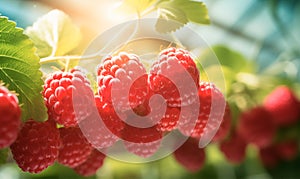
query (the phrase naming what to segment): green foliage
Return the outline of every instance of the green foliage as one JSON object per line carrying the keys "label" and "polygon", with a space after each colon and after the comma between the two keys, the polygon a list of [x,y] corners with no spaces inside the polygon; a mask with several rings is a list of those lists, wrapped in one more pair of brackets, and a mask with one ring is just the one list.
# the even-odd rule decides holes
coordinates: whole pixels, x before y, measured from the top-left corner
{"label": "green foliage", "polygon": [[171,0],[169,1],[165,0],[159,3],[158,3],[157,7],[159,11],[159,17],[156,25],[156,29],[158,32],[165,33],[172,32],[185,25],[186,23],[191,22],[199,24],[209,24],[210,22],[207,9],[204,3],[202,2],[195,1],[191,0]]}
{"label": "green foliage", "polygon": [[53,10],[48,13],[37,20],[32,26],[27,28],[25,32],[32,40],[37,48],[37,52],[40,57],[65,55],[72,50],[77,47],[81,39],[81,35],[80,30],[72,21],[68,15],[61,11],[57,10]]}
{"label": "green foliage", "polygon": [[200,24],[209,24],[210,22],[207,9],[204,3],[199,1],[191,0],[124,0],[122,4],[118,9],[118,11],[137,13],[139,17],[144,15],[157,9],[159,16],[156,25],[156,30],[161,33],[168,33],[176,30],[182,27],[189,22]]}
{"label": "green foliage", "polygon": [[[225,94],[229,94],[232,89],[232,85],[242,73],[245,74],[249,74],[254,73],[255,69],[253,64],[241,54],[224,46],[220,45],[216,45],[209,49],[205,49],[202,53],[198,58],[197,65],[201,73],[201,79],[207,81],[211,81],[215,83],[220,89],[225,82],[226,89],[222,91],[227,93]],[[250,83],[255,81],[252,77],[252,80],[245,80]],[[216,72],[222,73],[222,75],[217,75]]]}
{"label": "green foliage", "polygon": [[47,117],[46,109],[43,98],[41,94],[43,82],[41,78],[42,74],[39,70],[40,66],[38,56],[36,56],[35,51],[36,51],[32,42],[27,36],[23,34],[23,30],[19,28],[16,28],[16,24],[5,17],[0,17],[0,79],[7,85],[10,90],[14,90],[19,96],[18,97],[22,110],[22,119],[27,120],[31,118],[41,121],[45,120]]}
{"label": "green foliage", "polygon": [[4,149],[1,149],[0,152],[0,166],[3,164],[5,164],[8,156],[8,148]]}

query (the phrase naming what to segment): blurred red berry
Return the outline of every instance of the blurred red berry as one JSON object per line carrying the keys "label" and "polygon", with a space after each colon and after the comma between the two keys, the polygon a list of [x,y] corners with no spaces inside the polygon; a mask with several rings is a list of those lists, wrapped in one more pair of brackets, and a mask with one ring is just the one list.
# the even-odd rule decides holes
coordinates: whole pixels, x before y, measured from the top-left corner
{"label": "blurred red berry", "polygon": [[220,149],[223,153],[227,159],[229,161],[233,163],[240,163],[245,159],[246,151],[247,144],[243,138],[235,132],[234,132],[230,137],[229,139],[221,142],[220,145]]}
{"label": "blurred red berry", "polygon": [[265,167],[270,168],[275,167],[280,161],[280,159],[277,152],[275,147],[273,146],[267,146],[269,147],[261,148],[259,150],[259,156],[262,163]]}
{"label": "blurred red berry", "polygon": [[187,141],[183,144],[174,152],[174,156],[177,161],[184,167],[188,170],[192,172],[195,172],[200,170],[204,164],[205,162],[205,152],[203,148],[199,148],[198,146],[199,140],[198,140],[194,138],[188,138]]}
{"label": "blurred red berry", "polygon": [[299,145],[297,140],[287,140],[285,141],[280,142],[276,144],[275,145],[276,151],[279,157],[284,160],[289,160],[294,159],[297,155],[299,151]]}
{"label": "blurred red berry", "polygon": [[230,107],[228,103],[226,105],[224,116],[223,115],[223,120],[217,132],[212,140],[215,142],[221,141],[225,139],[229,132],[231,127],[231,117],[232,119]]}
{"label": "blurred red berry", "polygon": [[286,126],[291,125],[297,122],[300,117],[299,102],[292,90],[286,86],[282,86],[278,87],[267,96],[264,101],[264,106],[266,110],[270,112],[276,125],[281,126]]}
{"label": "blurred red berry", "polygon": [[107,157],[104,154],[95,149],[94,149],[89,156],[85,162],[74,168],[75,171],[79,174],[86,177],[89,176],[95,175],[98,169],[102,167],[104,160]]}
{"label": "blurred red berry", "polygon": [[265,147],[271,144],[275,135],[276,130],[276,126],[273,122],[272,117],[268,111],[266,111],[264,107],[256,107],[244,112],[240,115],[237,128],[238,132],[247,142],[252,143],[259,147]]}

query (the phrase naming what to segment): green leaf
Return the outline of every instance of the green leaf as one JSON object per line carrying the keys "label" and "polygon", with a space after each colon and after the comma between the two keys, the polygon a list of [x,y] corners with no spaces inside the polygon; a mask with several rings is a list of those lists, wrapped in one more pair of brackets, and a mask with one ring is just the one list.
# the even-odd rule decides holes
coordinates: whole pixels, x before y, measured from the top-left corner
{"label": "green leaf", "polygon": [[0,152],[0,166],[3,164],[5,164],[8,156],[8,148],[4,148],[6,149],[1,149]]}
{"label": "green leaf", "polygon": [[136,13],[140,14],[147,9],[153,5],[157,0],[123,0],[121,6],[120,6],[116,9],[119,11],[130,13]]}
{"label": "green leaf", "polygon": [[159,17],[156,24],[156,30],[161,33],[168,33],[176,30],[180,28],[185,25],[188,21],[184,12],[185,11],[180,10],[167,2],[166,3],[162,3],[160,6],[159,13]]}
{"label": "green leaf", "polygon": [[[249,60],[247,59],[241,54],[240,53],[230,49],[228,47],[221,45],[217,45],[212,47],[212,49],[205,49],[200,57],[201,63],[202,65],[207,66],[212,65],[216,65],[215,62],[211,60],[217,58],[217,59],[220,64],[220,65],[228,67],[231,70],[236,73],[243,72],[253,72],[255,71],[255,67],[253,63]],[[215,64],[211,64],[211,63],[213,63]]]}
{"label": "green leaf", "polygon": [[16,28],[16,24],[13,22],[8,20],[6,17],[0,16],[0,80],[6,84],[10,90],[14,90],[19,96],[18,97],[22,110],[22,118],[24,121],[32,118],[36,120],[42,121],[46,119],[47,117],[46,107],[45,107],[43,98],[41,94],[43,82],[41,78],[42,74],[40,70],[39,57],[35,53],[36,50],[33,43],[27,36],[23,34],[23,30],[19,28]]}
{"label": "green leaf", "polygon": [[157,31],[162,33],[166,33],[174,31],[185,25],[186,23],[191,22],[199,24],[209,24],[210,22],[208,14],[208,11],[204,3],[202,2],[195,1],[191,0],[163,0],[158,3],[157,7],[159,11],[159,18],[157,22],[156,27]]}
{"label": "green leaf", "polygon": [[72,50],[77,47],[81,39],[81,34],[80,30],[72,21],[68,15],[61,11],[57,10],[53,10],[48,13],[37,20],[32,26],[27,28],[25,32],[32,40],[37,48],[37,52],[40,57],[65,55]]}

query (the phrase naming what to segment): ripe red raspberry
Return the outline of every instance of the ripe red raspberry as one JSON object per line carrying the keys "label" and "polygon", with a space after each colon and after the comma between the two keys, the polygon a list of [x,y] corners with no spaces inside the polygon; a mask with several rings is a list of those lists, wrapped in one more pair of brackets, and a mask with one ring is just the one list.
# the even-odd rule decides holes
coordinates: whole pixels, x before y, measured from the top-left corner
{"label": "ripe red raspberry", "polygon": [[[102,111],[102,103],[99,98],[99,96],[95,96],[95,103],[90,105],[91,111],[90,115],[84,120],[83,121],[79,123],[80,128],[92,146],[97,149],[107,148],[113,145],[119,139],[119,135],[118,137],[120,130],[124,128],[122,127],[121,127],[117,124],[125,125],[120,121],[109,121],[110,117],[115,115],[112,112],[111,114],[107,113],[108,117],[106,123],[105,123],[103,119],[99,113],[99,107]],[[115,118],[110,118],[113,119]]]}
{"label": "ripe red raspberry", "polygon": [[180,112],[180,108],[172,107],[167,107],[166,111],[162,118],[159,121],[157,125],[158,125],[158,129],[162,131],[171,131],[176,128],[179,120]]}
{"label": "ripe red raspberry", "polygon": [[77,125],[81,121],[85,119],[89,113],[89,103],[94,101],[94,96],[92,91],[88,80],[84,74],[78,70],[75,69],[70,72],[65,72],[59,71],[55,72],[50,76],[46,79],[44,87],[43,95],[45,99],[46,105],[48,109],[48,113],[50,118],[55,120],[59,124],[63,125],[66,127],[73,127]]}
{"label": "ripe red raspberry", "polygon": [[60,145],[61,145],[59,133],[58,129],[56,128],[56,124],[52,121],[41,122],[37,122],[32,120],[28,120],[23,126],[19,133],[17,140],[10,147],[14,158],[20,168],[24,171],[32,173],[38,173],[42,171],[54,163],[58,156],[59,150]]}
{"label": "ripe red raspberry", "polygon": [[98,169],[102,167],[104,160],[107,157],[104,154],[95,149],[91,152],[91,153],[86,161],[73,169],[79,174],[86,177],[89,176],[95,175]]}
{"label": "ripe red raspberry", "polygon": [[274,135],[275,137],[276,129],[274,122],[273,124],[272,116],[263,107],[256,107],[254,108],[242,113],[239,118],[239,120],[237,128],[238,132],[247,142],[252,143],[259,147],[265,147],[271,144],[273,140]]}
{"label": "ripe red raspberry", "polygon": [[299,102],[296,97],[292,90],[285,86],[282,86],[278,87],[266,97],[264,103],[264,107],[269,111],[272,116],[275,123],[279,126],[287,126],[293,124],[298,121],[299,117],[300,117]]}
{"label": "ripe red raspberry", "polygon": [[220,149],[223,153],[227,159],[229,161],[233,163],[240,163],[244,160],[246,153],[246,149],[247,145],[243,138],[235,132],[230,136],[230,138],[229,139],[221,142],[220,145]]}
{"label": "ripe red raspberry", "polygon": [[199,148],[198,145],[198,140],[193,138],[188,138],[186,142],[182,145],[174,152],[174,156],[177,161],[188,170],[192,172],[195,172],[201,169],[205,161],[205,152],[203,148]]}
{"label": "ripe red raspberry", "polygon": [[[123,131],[122,132],[122,138],[126,149],[130,152],[137,155],[145,158],[149,157],[155,153],[159,148],[162,137],[162,133],[163,132],[158,129],[158,125],[153,123],[152,119],[147,116],[150,112],[148,106],[146,101],[143,105],[140,105],[132,111],[136,112],[133,114],[127,113],[128,117],[127,122]],[[138,125],[145,124],[140,127],[132,126],[131,123],[134,124]]]}
{"label": "ripe red raspberry", "polygon": [[125,141],[124,142],[125,148],[130,152],[138,156],[145,158],[147,158],[153,155],[159,149],[161,142],[161,140],[156,140],[156,141],[145,143],[136,143]]}
{"label": "ripe red raspberry", "polygon": [[214,134],[216,134],[211,131],[216,131],[220,125],[222,121],[226,104],[223,94],[219,90],[214,84],[207,82],[201,82],[198,92],[199,103],[200,107],[198,111],[191,106],[184,107],[181,111],[186,110],[190,110],[185,108],[190,108],[191,110],[187,116],[183,114],[182,118],[179,122],[179,126],[178,127],[181,132],[185,135],[198,138],[200,137],[207,138],[212,138]]}
{"label": "ripe red raspberry", "polygon": [[128,124],[126,124],[124,129],[122,132],[122,139],[125,141],[135,143],[148,143],[159,140],[162,138],[162,132],[158,130],[156,125],[153,125],[155,126],[145,128],[135,127]]}
{"label": "ripe red raspberry", "polygon": [[230,130],[231,126],[231,117],[232,119],[230,107],[228,103],[226,105],[225,112],[223,118],[223,120],[218,130],[213,139],[214,142],[216,142],[224,140],[228,134]]}
{"label": "ripe red raspberry", "polygon": [[147,99],[144,104],[140,105],[136,108],[132,109],[137,115],[144,116],[148,115],[149,119],[153,124],[157,124],[157,129],[164,132],[167,131],[171,131],[177,127],[178,122],[180,114],[180,108],[167,106],[163,98],[157,98],[153,97],[153,94],[149,94],[148,98]]}
{"label": "ripe red raspberry", "polygon": [[158,60],[152,66],[150,71],[149,80],[149,84],[150,88],[154,93],[162,95],[167,101],[169,106],[173,107],[177,107],[189,105],[193,102],[197,95],[197,91],[199,82],[199,72],[197,68],[195,63],[191,57],[188,51],[181,49],[177,49],[172,47],[162,51],[159,55]]}
{"label": "ripe red raspberry", "polygon": [[95,99],[97,108],[100,116],[104,123],[106,128],[107,128],[115,135],[119,137],[121,136],[121,132],[124,128],[125,124],[123,121],[124,119],[125,121],[127,116],[123,113],[119,112],[119,113],[116,112],[113,106],[109,103],[104,103],[99,96],[96,96]]}
{"label": "ripe red raspberry", "polygon": [[125,110],[136,107],[138,105],[143,103],[148,93],[147,77],[146,71],[143,65],[137,56],[133,54],[128,54],[124,52],[120,52],[118,56],[110,57],[106,58],[103,62],[98,68],[97,72],[98,90],[99,95],[102,97],[105,103],[112,103],[115,108],[119,110]]}
{"label": "ripe red raspberry", "polygon": [[0,136],[0,149],[3,148],[10,146],[16,139],[20,128],[21,122],[21,110],[19,106],[18,105],[18,100],[15,94],[11,93],[8,89],[0,85]]}
{"label": "ripe red raspberry", "polygon": [[62,145],[59,150],[58,162],[66,166],[73,168],[81,164],[86,161],[88,157],[91,153],[92,152],[92,148],[82,133],[80,129],[80,128],[75,127],[73,128],[60,128],[59,130],[62,143]]}

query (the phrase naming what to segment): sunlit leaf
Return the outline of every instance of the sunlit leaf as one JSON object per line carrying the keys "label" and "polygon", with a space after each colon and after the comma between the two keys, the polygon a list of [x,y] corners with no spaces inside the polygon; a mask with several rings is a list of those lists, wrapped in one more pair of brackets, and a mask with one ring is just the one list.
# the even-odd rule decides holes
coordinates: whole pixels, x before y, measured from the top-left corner
{"label": "sunlit leaf", "polygon": [[166,33],[174,31],[185,25],[186,23],[191,22],[201,24],[208,24],[210,23],[208,13],[208,11],[204,3],[202,2],[195,1],[191,0],[164,0],[159,2],[157,6],[159,14],[159,18],[157,22],[156,27],[157,31],[162,33]]}
{"label": "sunlit leaf", "polygon": [[185,14],[185,12],[178,8],[167,2],[165,3],[160,4],[159,13],[159,17],[156,24],[156,29],[158,32],[165,33],[171,32],[176,30],[188,23],[188,20]]}
{"label": "sunlit leaf", "polygon": [[53,56],[65,55],[76,47],[77,47],[81,39],[81,35],[80,30],[72,21],[68,15],[61,11],[57,10],[53,10],[48,13],[37,20],[32,26],[27,28],[25,32],[33,41],[37,48],[37,52],[40,57]]}
{"label": "sunlit leaf", "polygon": [[129,13],[138,13],[140,14],[154,4],[157,0],[123,0],[122,4],[117,8],[117,10],[122,12]]}

